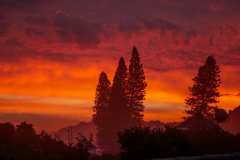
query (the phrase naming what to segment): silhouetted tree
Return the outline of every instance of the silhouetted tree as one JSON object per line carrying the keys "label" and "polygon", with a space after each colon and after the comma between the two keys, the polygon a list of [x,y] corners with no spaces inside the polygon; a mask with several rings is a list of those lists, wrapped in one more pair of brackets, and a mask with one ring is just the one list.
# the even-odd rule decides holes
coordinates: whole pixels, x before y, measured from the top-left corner
{"label": "silhouetted tree", "polygon": [[35,145],[37,142],[37,138],[38,138],[36,133],[35,129],[34,129],[32,124],[24,122],[20,123],[20,124],[16,126],[16,138],[18,139],[18,143],[22,144],[20,145],[25,145],[25,147],[27,146],[24,144],[30,144]]}
{"label": "silhouetted tree", "polygon": [[16,126],[15,141],[17,149],[18,148],[17,152],[17,156],[27,159],[31,159],[37,156],[40,149],[40,147],[38,141],[38,137],[34,128],[33,129],[33,125],[25,122],[23,122]]}
{"label": "silhouetted tree", "polygon": [[10,123],[1,123],[0,126],[0,144],[2,144],[11,143],[15,135],[15,126]]}
{"label": "silhouetted tree", "polygon": [[145,79],[144,71],[143,66],[141,63],[138,51],[136,47],[133,47],[132,53],[129,66],[129,70],[128,77],[127,85],[128,103],[130,110],[131,108],[132,114],[132,118],[133,122],[132,122],[134,126],[136,126],[140,125],[143,120],[143,115],[144,107],[143,102],[145,98],[145,90],[147,85]]}
{"label": "silhouetted tree", "polygon": [[75,146],[76,152],[77,150],[77,155],[76,157],[81,160],[86,160],[90,159],[92,153],[90,153],[95,151],[95,146],[93,144],[93,139],[91,136],[89,139],[85,137],[80,135],[77,139],[77,144]]}
{"label": "silhouetted tree", "polygon": [[42,131],[38,136],[39,140],[38,139],[40,147],[39,153],[40,152],[38,157],[41,157],[43,159],[50,159],[48,160],[55,159],[65,159],[63,158],[70,156],[67,153],[69,146],[65,145],[63,141],[58,140],[54,138],[46,132]]}
{"label": "silhouetted tree", "polygon": [[100,75],[99,80],[96,91],[95,102],[94,110],[93,121],[96,126],[97,132],[96,136],[97,138],[97,142],[100,148],[104,148],[104,145],[108,138],[108,137],[106,134],[107,130],[106,132],[107,127],[106,124],[108,123],[109,119],[108,120],[109,112],[108,108],[109,106],[109,101],[111,88],[110,87],[110,81],[109,81],[107,76],[106,73],[102,72]]}
{"label": "silhouetted tree", "polygon": [[120,58],[119,62],[113,81],[110,98],[108,111],[110,113],[108,118],[107,127],[106,125],[108,136],[109,141],[108,143],[109,149],[106,149],[112,152],[116,152],[118,151],[117,136],[118,132],[123,129],[128,127],[131,118],[130,111],[127,105],[126,83],[127,81],[127,68],[125,64],[124,58]]}
{"label": "silhouetted tree", "polygon": [[204,65],[200,67],[197,75],[193,80],[194,84],[193,85],[189,90],[190,90],[190,96],[186,98],[186,103],[189,107],[186,111],[186,113],[192,116],[203,116],[207,118],[211,118],[211,108],[215,106],[217,102],[218,104],[218,99],[220,95],[218,88],[219,88],[221,82],[220,77],[220,70],[214,58],[215,57],[209,56],[206,61]]}
{"label": "silhouetted tree", "polygon": [[13,157],[14,147],[14,145],[12,145],[16,142],[14,142],[15,130],[15,126],[10,123],[1,123],[0,126],[0,159],[9,159]]}

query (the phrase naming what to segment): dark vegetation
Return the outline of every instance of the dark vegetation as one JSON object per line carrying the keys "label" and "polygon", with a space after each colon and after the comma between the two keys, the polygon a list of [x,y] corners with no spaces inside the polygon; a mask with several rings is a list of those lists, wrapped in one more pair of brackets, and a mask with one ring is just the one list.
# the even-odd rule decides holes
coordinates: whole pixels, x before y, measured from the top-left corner
{"label": "dark vegetation", "polygon": [[175,128],[166,128],[166,130],[153,129],[145,128],[136,128],[132,129],[128,129],[123,132],[119,134],[119,142],[122,146],[121,157],[122,159],[131,160],[162,158],[170,157],[187,156],[197,156],[207,154],[223,154],[239,152],[240,150],[240,136],[236,136],[223,131],[221,128],[216,129],[212,129],[201,131],[185,131]]}
{"label": "dark vegetation", "polygon": [[16,126],[15,126],[10,123],[4,123],[0,124],[0,159],[3,160],[62,160],[88,160],[93,156],[90,151],[94,150],[94,146],[91,141],[91,140],[84,137],[79,136],[76,145],[67,145],[46,133],[42,132],[39,134],[36,133],[32,125],[24,122]]}
{"label": "dark vegetation", "polygon": [[135,128],[131,129],[128,129],[123,132],[119,134],[119,143],[121,144],[122,148],[122,154],[121,152],[122,159],[133,159],[131,160],[138,159],[147,159],[154,158],[169,157],[185,155],[188,155],[193,152],[191,152],[191,145],[186,136],[181,132],[174,128],[168,128],[164,131],[159,129],[139,128]]}
{"label": "dark vegetation", "polygon": [[93,120],[97,130],[96,136],[97,140],[96,146],[92,144],[92,139],[81,136],[77,137],[77,143],[68,145],[44,132],[37,134],[31,124],[23,123],[19,125],[15,126],[9,123],[0,124],[0,160],[28,160],[32,159],[39,160],[109,160],[114,159],[135,160],[183,156],[191,156],[207,154],[220,154],[240,152],[240,135],[233,135],[223,130],[218,124],[224,122],[229,114],[225,110],[218,107],[220,94],[219,89],[221,83],[220,74],[220,69],[213,56],[209,56],[204,64],[199,69],[197,74],[193,79],[193,86],[189,88],[189,94],[186,100],[186,116],[181,124],[174,126],[167,126],[164,128],[148,128],[143,126],[143,117],[144,107],[143,102],[145,98],[146,84],[143,66],[141,63],[139,54],[137,48],[133,47],[129,67],[127,67],[123,58],[121,57],[111,85],[107,75],[104,71],[100,75],[96,91]]}

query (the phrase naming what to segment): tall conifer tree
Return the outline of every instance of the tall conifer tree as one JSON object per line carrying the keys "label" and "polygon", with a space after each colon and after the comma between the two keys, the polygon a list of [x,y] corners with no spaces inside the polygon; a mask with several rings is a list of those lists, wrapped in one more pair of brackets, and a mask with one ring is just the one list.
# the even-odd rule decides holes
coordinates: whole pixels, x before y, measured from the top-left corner
{"label": "tall conifer tree", "polygon": [[[126,92],[127,78],[127,68],[125,62],[123,58],[120,58],[118,66],[114,77],[112,87],[110,99],[110,108],[109,108],[113,116],[113,118],[115,122],[113,125],[114,126],[118,125],[117,127],[120,128],[124,128],[125,126],[129,124],[129,113],[130,115],[127,105],[127,96]],[[115,117],[118,116],[117,118]]]}
{"label": "tall conifer tree", "polygon": [[215,57],[209,56],[206,61],[204,65],[200,67],[197,75],[193,80],[194,84],[193,85],[189,90],[190,90],[190,95],[186,99],[186,103],[188,106],[188,110],[187,108],[186,113],[192,116],[203,116],[206,118],[210,118],[212,108],[215,107],[218,102],[218,98],[220,97],[219,89],[220,83],[221,85],[220,74],[220,70],[214,58]]}
{"label": "tall conifer tree", "polygon": [[143,102],[145,98],[145,92],[147,84],[146,84],[144,71],[143,66],[141,63],[139,53],[136,47],[133,47],[132,53],[129,66],[129,71],[127,88],[128,100],[128,106],[130,107],[132,114],[132,120],[133,125],[140,125],[143,119],[143,115],[144,107]]}
{"label": "tall conifer tree", "polygon": [[113,81],[110,99],[109,104],[109,110],[110,115],[108,123],[108,128],[109,128],[108,132],[109,138],[109,143],[111,147],[109,150],[112,152],[116,152],[120,149],[119,148],[117,141],[117,136],[120,131],[129,127],[130,117],[130,111],[128,110],[127,103],[126,85],[127,83],[127,68],[125,62],[123,58],[120,58],[119,62]]}
{"label": "tall conifer tree", "polygon": [[103,71],[100,75],[96,91],[95,100],[94,110],[93,121],[96,127],[97,131],[96,138],[97,136],[97,142],[100,148],[104,148],[105,142],[107,139],[108,138],[106,134],[107,130],[106,132],[107,128],[106,125],[108,121],[108,112],[110,93],[110,81],[109,81],[106,73],[104,72]]}

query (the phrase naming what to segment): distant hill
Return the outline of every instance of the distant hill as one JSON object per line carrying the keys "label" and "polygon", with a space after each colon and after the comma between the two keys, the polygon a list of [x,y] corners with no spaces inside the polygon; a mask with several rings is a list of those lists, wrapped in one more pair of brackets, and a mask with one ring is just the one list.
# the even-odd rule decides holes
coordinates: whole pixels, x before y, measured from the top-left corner
{"label": "distant hill", "polygon": [[[95,141],[96,143],[96,139],[95,135],[96,129],[94,124],[90,121],[91,122],[81,122],[76,125],[70,126],[68,126],[64,128],[60,129],[54,133],[53,133],[55,137],[56,137],[62,140],[67,144],[71,143],[75,143],[76,142],[76,138],[80,135],[82,135],[89,138],[89,137],[93,136],[94,143]],[[153,129],[156,128],[164,129],[165,128],[165,124],[159,121],[145,121],[143,125],[145,127],[149,127]]]}
{"label": "distant hill", "polygon": [[222,128],[227,131],[234,134],[238,134],[236,133],[240,134],[240,124],[239,126],[240,122],[240,106],[236,108],[232,111],[230,111],[228,118],[222,125],[221,123]]}
{"label": "distant hill", "polygon": [[70,126],[68,126],[64,128],[60,129],[54,133],[54,136],[62,140],[67,144],[71,143],[75,143],[76,142],[76,138],[80,136],[80,135],[84,136],[88,138],[92,136],[95,142],[95,137],[94,137],[96,130],[94,124],[91,122],[81,122],[76,125]]}

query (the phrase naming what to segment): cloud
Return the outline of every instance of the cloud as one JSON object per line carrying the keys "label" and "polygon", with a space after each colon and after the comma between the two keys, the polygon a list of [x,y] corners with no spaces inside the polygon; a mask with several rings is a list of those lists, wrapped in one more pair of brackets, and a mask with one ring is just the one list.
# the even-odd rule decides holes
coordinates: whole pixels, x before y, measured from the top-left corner
{"label": "cloud", "polygon": [[175,31],[180,31],[181,27],[173,23],[166,20],[164,20],[160,18],[146,18],[140,17],[142,18],[138,18],[127,21],[123,21],[118,24],[118,30],[122,32],[133,33],[146,30],[149,31],[159,31],[163,32],[170,31],[174,32]]}
{"label": "cloud", "polygon": [[0,46],[0,64],[12,64],[21,62],[29,59],[34,59],[43,57],[39,54],[39,52],[25,45],[25,43],[21,40],[15,37],[13,37],[6,39]]}
{"label": "cloud", "polygon": [[0,36],[6,35],[7,34],[9,27],[8,29],[9,25],[9,24],[5,22],[0,22]]}
{"label": "cloud", "polygon": [[46,38],[47,36],[47,32],[42,30],[43,29],[35,28],[26,28],[25,31],[26,35],[32,38],[36,37],[41,38]]}
{"label": "cloud", "polygon": [[96,47],[100,42],[100,34],[103,29],[101,25],[93,22],[90,22],[81,18],[77,18],[69,16],[62,14],[58,14],[55,19],[56,32],[63,41],[68,42],[77,42],[80,46],[85,47]]}
{"label": "cloud", "polygon": [[37,26],[41,26],[48,25],[50,23],[48,19],[46,17],[40,16],[27,16],[27,18],[26,16],[24,20],[25,22],[26,23],[30,25]]}
{"label": "cloud", "polygon": [[3,11],[7,11],[7,12],[11,11],[12,12],[17,10],[19,12],[32,11],[36,10],[36,9],[41,7],[40,5],[44,3],[46,1],[44,0],[20,0],[22,1],[16,0],[1,0],[0,3],[0,9]]}
{"label": "cloud", "polygon": [[10,25],[7,21],[6,17],[2,15],[2,17],[0,14],[0,36],[3,36],[7,34],[9,30]]}
{"label": "cloud", "polygon": [[23,43],[22,43],[16,38],[9,38],[11,39],[7,39],[5,42],[5,45],[12,47],[24,47]]}

